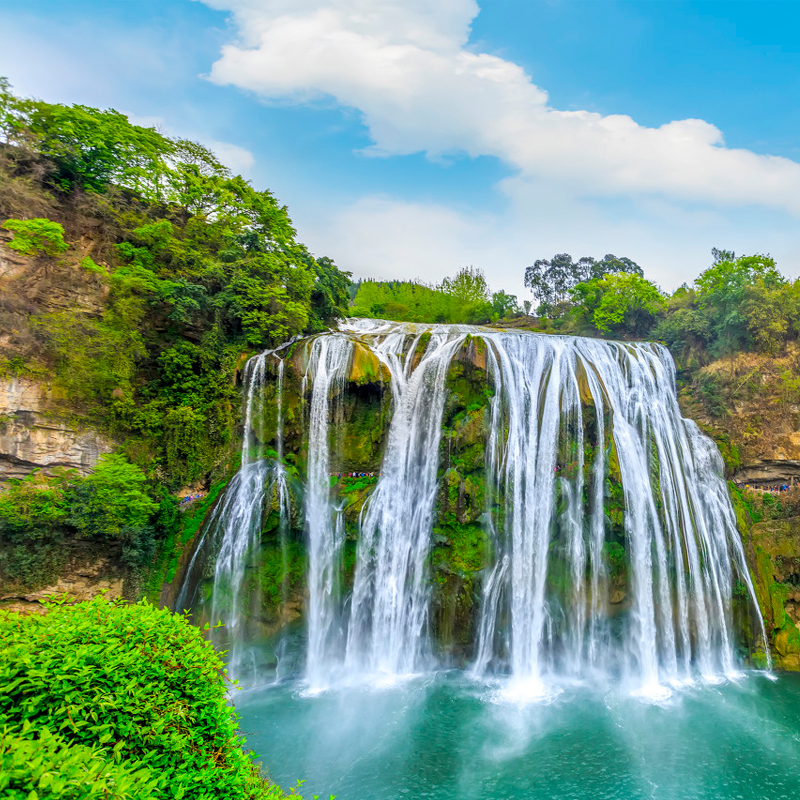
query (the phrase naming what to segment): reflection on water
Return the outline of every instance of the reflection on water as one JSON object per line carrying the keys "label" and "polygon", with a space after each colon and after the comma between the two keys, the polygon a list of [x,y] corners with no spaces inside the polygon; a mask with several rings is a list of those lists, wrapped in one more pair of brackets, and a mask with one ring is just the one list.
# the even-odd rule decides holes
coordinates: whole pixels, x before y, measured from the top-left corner
{"label": "reflection on water", "polygon": [[776,681],[754,672],[733,683],[687,685],[659,701],[632,696],[612,686],[603,692],[569,684],[532,702],[510,701],[505,687],[471,682],[460,673],[450,672],[409,679],[386,687],[353,686],[313,696],[304,695],[302,685],[289,682],[242,691],[236,698],[249,747],[261,755],[272,779],[287,787],[304,777],[303,796],[335,794],[339,800],[393,800],[404,797],[443,800],[507,800],[548,798],[592,800],[695,800],[784,800],[800,797],[800,676],[786,675]]}

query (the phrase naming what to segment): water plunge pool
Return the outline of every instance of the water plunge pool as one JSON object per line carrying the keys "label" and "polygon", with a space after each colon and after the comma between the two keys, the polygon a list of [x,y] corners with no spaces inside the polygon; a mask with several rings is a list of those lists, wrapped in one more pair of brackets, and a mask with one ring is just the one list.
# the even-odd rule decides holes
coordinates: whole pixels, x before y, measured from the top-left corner
{"label": "water plunge pool", "polygon": [[380,687],[361,685],[308,695],[301,683],[291,681],[238,692],[235,699],[249,747],[261,756],[271,778],[286,789],[304,777],[303,797],[336,795],[337,800],[394,800],[405,797],[438,800],[648,800],[796,800],[800,795],[800,675],[781,675],[777,681],[761,673],[747,672],[740,680],[679,688],[663,701],[634,697],[614,686],[604,691],[566,685],[538,702],[516,703],[504,698],[499,688],[473,682],[457,671],[435,673]]}

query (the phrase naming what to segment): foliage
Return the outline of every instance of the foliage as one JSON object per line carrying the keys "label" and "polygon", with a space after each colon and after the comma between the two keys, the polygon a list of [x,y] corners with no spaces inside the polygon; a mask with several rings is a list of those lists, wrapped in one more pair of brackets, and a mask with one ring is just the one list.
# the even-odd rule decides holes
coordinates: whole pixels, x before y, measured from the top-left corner
{"label": "foliage", "polygon": [[84,536],[119,538],[124,528],[139,528],[145,525],[158,508],[158,504],[151,499],[146,490],[146,477],[141,469],[119,454],[107,454],[101,456],[94,470],[89,476],[73,485],[69,521]]}
{"label": "foliage", "polygon": [[716,356],[750,348],[759,340],[764,351],[774,351],[788,330],[788,316],[792,313],[781,300],[787,282],[779,272],[772,257],[758,255],[735,258],[733,252],[715,251],[715,262],[697,278],[696,287],[698,307],[708,321],[710,350]]}
{"label": "foliage", "polygon": [[36,139],[37,149],[54,164],[52,179],[55,185],[64,190],[78,187],[94,191],[104,191],[112,183],[129,188],[151,199],[160,200],[159,186],[173,148],[171,141],[153,129],[132,125],[125,116],[113,110],[103,111],[82,105],[68,106],[28,100],[22,108],[27,126]]}
{"label": "foliage", "polygon": [[49,536],[52,530],[64,524],[68,514],[68,493],[73,480],[78,480],[77,472],[57,471],[53,477],[47,478],[38,472],[33,472],[22,480],[10,481],[6,490],[0,494],[0,536],[7,537],[23,532],[28,539],[40,539]]}
{"label": "foliage", "polygon": [[101,597],[75,606],[51,604],[47,614],[26,616],[0,611],[0,641],[5,656],[0,664],[0,681],[6,689],[0,696],[0,760],[6,796],[30,798],[192,798],[213,800],[281,797],[283,793],[263,782],[250,756],[244,752],[233,709],[228,704],[222,663],[202,634],[182,617],[143,602],[135,605],[112,603]]}
{"label": "foliage", "polygon": [[613,541],[608,541],[603,544],[602,556],[610,577],[614,580],[618,580],[620,576],[624,574],[627,568],[627,555],[625,549],[620,543]]}
{"label": "foliage", "polygon": [[75,470],[56,470],[51,477],[35,471],[22,480],[10,481],[4,492],[0,493],[0,543],[2,547],[0,570],[8,578],[29,585],[44,583],[51,575],[53,560],[59,558],[58,547],[67,539],[86,539],[99,542],[115,541],[120,543],[123,561],[131,567],[141,567],[152,555],[157,537],[165,535],[176,520],[170,520],[170,507],[176,501],[159,494],[159,489],[148,482],[143,471],[118,453],[101,456],[93,473],[83,479]]}
{"label": "foliage", "polygon": [[503,291],[492,294],[482,271],[473,267],[463,267],[453,278],[445,278],[437,287],[415,282],[400,281],[384,282],[365,280],[360,283],[349,312],[351,316],[415,322],[479,324],[519,315],[516,297]]}
{"label": "foliage", "polygon": [[301,334],[321,331],[345,314],[349,300],[349,276],[326,257],[316,258],[297,239],[288,214],[269,191],[259,191],[239,175],[232,175],[209,150],[196,143],[167,137],[153,129],[134,125],[118,111],[44,103],[14,96],[7,81],[0,82],[0,139],[10,178],[28,181],[25,188],[49,199],[53,219],[9,220],[4,226],[16,233],[11,246],[33,254],[57,255],[85,231],[87,219],[95,232],[92,255],[73,259],[103,287],[98,314],[79,307],[32,315],[29,325],[37,344],[36,358],[53,373],[57,396],[66,398],[64,407],[123,442],[130,458],[170,488],[204,480],[228,458],[238,416],[239,395],[234,378],[241,350],[264,349]]}
{"label": "foliage", "polygon": [[500,319],[508,318],[518,316],[522,313],[516,296],[501,290],[492,295],[491,301],[492,313],[493,318]]}
{"label": "foliage", "polygon": [[17,735],[10,733],[8,728],[0,731],[0,791],[6,800],[29,800],[32,791],[38,800],[132,800],[151,797],[157,786],[149,771],[106,760],[104,747],[72,745],[64,738],[53,734],[48,728],[36,729],[25,722]]}
{"label": "foliage", "polygon": [[25,255],[54,257],[66,251],[69,246],[64,240],[64,230],[62,225],[45,218],[37,218],[27,220],[9,219],[4,222],[2,227],[13,232],[15,236],[8,246],[12,249]]}
{"label": "foliage", "polygon": [[[780,273],[774,260],[766,255],[737,256],[731,251],[713,248],[713,263],[701,273],[692,286],[684,284],[670,296],[663,295],[654,284],[644,278],[640,267],[628,259],[618,259],[610,255],[599,261],[584,257],[575,262],[569,254],[558,254],[550,260],[540,260],[526,270],[525,280],[539,302],[538,314],[547,316],[545,326],[549,331],[630,338],[651,338],[665,342],[684,367],[693,370],[725,355],[751,351],[778,357],[800,334],[800,281],[789,281]],[[711,397],[716,389],[707,381],[699,390],[718,408],[718,398]]]}
{"label": "foliage", "polygon": [[664,298],[656,286],[639,275],[630,273],[611,273],[600,279],[596,278],[576,286],[571,290],[570,295],[579,311],[601,334],[611,334],[637,336],[646,335],[652,328],[657,315],[664,307]]}
{"label": "foliage", "polygon": [[558,305],[569,302],[571,292],[577,285],[603,278],[606,274],[621,272],[640,276],[644,273],[639,265],[627,258],[618,258],[612,254],[608,254],[598,261],[591,257],[583,257],[574,262],[570,254],[557,254],[550,260],[541,259],[525,269],[524,281],[526,286],[530,288],[538,302],[537,313],[542,316],[551,316],[556,312]]}

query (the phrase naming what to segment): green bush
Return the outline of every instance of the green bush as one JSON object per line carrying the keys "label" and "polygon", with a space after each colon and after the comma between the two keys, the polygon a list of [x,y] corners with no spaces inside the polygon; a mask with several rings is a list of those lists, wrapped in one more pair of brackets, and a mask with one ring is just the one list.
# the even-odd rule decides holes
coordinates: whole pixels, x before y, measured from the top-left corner
{"label": "green bush", "polygon": [[185,798],[215,800],[282,797],[280,790],[264,782],[250,755],[244,752],[235,713],[228,703],[223,664],[203,635],[182,617],[144,602],[128,606],[101,598],[72,606],[51,603],[47,614],[25,616],[0,610],[0,686],[0,787],[3,797],[38,798]]}
{"label": "green bush", "polygon": [[35,471],[22,480],[11,481],[0,495],[0,577],[14,584],[34,588],[52,581],[67,556],[68,540],[87,539],[99,542],[118,541],[121,545],[121,560],[128,566],[137,569],[149,561],[156,549],[158,541],[165,539],[178,524],[175,499],[150,483],[141,469],[118,453],[101,456],[92,474],[84,478],[74,470],[60,469],[49,477]]}
{"label": "green bush", "polygon": [[376,318],[411,322],[480,324],[519,313],[516,297],[503,292],[492,294],[482,271],[472,267],[464,267],[452,278],[446,278],[437,286],[429,286],[418,282],[402,281],[385,282],[366,280],[360,283],[350,310],[351,316]]}
{"label": "green bush", "polygon": [[4,222],[2,227],[14,233],[14,239],[7,245],[12,249],[25,255],[54,257],[66,251],[69,246],[64,240],[64,230],[62,225],[45,218],[37,218],[28,220],[9,219]]}
{"label": "green bush", "polygon": [[139,528],[145,525],[158,508],[158,504],[147,493],[146,478],[141,469],[128,461],[124,456],[117,454],[106,454],[101,456],[93,472],[83,480],[75,484],[71,494],[71,509],[70,522],[82,535],[109,538],[119,538],[124,528]]}
{"label": "green bush", "polygon": [[20,735],[12,735],[8,729],[0,731],[0,792],[6,800],[68,800],[133,800],[151,797],[156,787],[156,781],[149,770],[130,767],[106,760],[104,748],[70,744],[62,737],[55,735],[46,728],[37,730],[25,722]]}

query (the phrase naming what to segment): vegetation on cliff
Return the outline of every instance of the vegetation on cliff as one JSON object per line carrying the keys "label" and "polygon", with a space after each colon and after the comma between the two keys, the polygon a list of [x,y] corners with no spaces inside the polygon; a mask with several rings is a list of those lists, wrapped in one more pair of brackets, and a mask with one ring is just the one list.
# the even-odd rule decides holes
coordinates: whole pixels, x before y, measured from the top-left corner
{"label": "vegetation on cliff", "polygon": [[698,366],[720,357],[743,351],[754,351],[774,355],[800,334],[800,283],[787,280],[779,271],[773,259],[767,255],[736,256],[733,252],[713,249],[713,264],[702,272],[691,287],[685,284],[669,296],[644,277],[642,269],[628,259],[608,255],[600,261],[585,257],[574,262],[568,254],[556,255],[551,261],[540,260],[526,272],[526,281],[539,301],[537,312],[541,330],[616,338],[654,339],[664,342],[686,366]]}
{"label": "vegetation on cliff", "polygon": [[[121,517],[116,503],[103,510],[94,500],[98,479],[71,475],[37,476],[14,488],[0,507],[0,540],[14,549],[24,538],[37,545],[71,536],[125,540],[142,564],[149,557],[153,538],[163,540],[180,525],[167,494],[176,488],[223,477],[235,467],[235,430],[239,420],[239,395],[235,380],[243,352],[269,347],[299,334],[322,330],[346,310],[350,280],[329,258],[316,258],[297,240],[287,212],[268,191],[257,191],[243,177],[231,174],[206,147],[133,124],[116,111],[47,103],[15,97],[6,81],[0,79],[0,218],[10,248],[26,260],[31,269],[8,287],[0,307],[0,325],[8,333],[0,344],[0,374],[31,377],[51,383],[57,411],[82,425],[101,430],[120,446],[113,462],[147,498],[138,508],[148,514]],[[53,298],[67,292],[67,300],[59,305]]]}
{"label": "vegetation on cliff", "polygon": [[521,313],[516,297],[501,290],[492,294],[482,270],[471,267],[464,267],[452,278],[445,278],[439,285],[428,285],[420,282],[364,280],[355,285],[356,292],[349,311],[352,316],[411,322],[481,324],[517,316]]}
{"label": "vegetation on cliff", "polygon": [[[97,276],[105,302],[97,316],[75,308],[51,313],[36,308],[30,318],[30,338],[9,369],[45,367],[63,387],[73,409],[127,441],[126,449],[131,458],[172,486],[197,480],[220,461],[232,429],[236,393],[231,383],[240,351],[275,344],[299,334],[323,329],[346,309],[349,278],[327,258],[315,258],[296,239],[288,214],[268,191],[257,191],[240,176],[234,176],[204,147],[131,124],[122,114],[79,106],[63,106],[16,98],[5,83],[0,88],[0,213],[15,236],[9,246],[46,262],[60,257]],[[82,253],[81,236],[90,220],[99,230],[87,253]]]}

